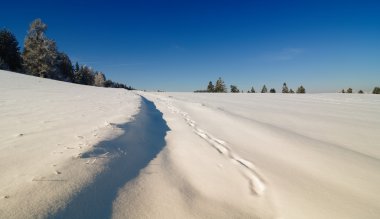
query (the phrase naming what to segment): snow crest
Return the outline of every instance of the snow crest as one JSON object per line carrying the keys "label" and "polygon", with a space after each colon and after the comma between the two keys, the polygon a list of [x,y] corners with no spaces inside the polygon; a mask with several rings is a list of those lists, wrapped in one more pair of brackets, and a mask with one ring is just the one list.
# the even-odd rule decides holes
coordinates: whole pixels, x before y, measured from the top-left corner
{"label": "snow crest", "polygon": [[261,175],[259,174],[257,169],[253,163],[247,160],[243,159],[240,155],[233,151],[230,145],[226,142],[216,137],[204,130],[198,127],[197,123],[190,117],[188,113],[181,110],[174,106],[171,102],[164,101],[170,112],[181,115],[187,124],[191,127],[193,132],[197,135],[203,139],[211,146],[228,159],[235,164],[237,168],[249,182],[250,188],[249,188],[252,194],[260,196],[263,195],[266,189],[266,185],[265,181]]}

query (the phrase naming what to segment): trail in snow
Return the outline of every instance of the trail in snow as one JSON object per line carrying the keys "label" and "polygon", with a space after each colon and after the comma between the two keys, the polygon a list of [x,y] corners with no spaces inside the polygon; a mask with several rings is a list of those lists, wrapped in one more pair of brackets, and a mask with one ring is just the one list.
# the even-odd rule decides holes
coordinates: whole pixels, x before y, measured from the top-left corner
{"label": "trail in snow", "polygon": [[243,159],[240,155],[233,151],[228,143],[216,137],[204,130],[198,127],[197,123],[193,120],[191,118],[188,113],[182,111],[169,102],[161,99],[166,105],[171,112],[181,115],[188,125],[191,127],[193,132],[203,139],[210,145],[214,148],[221,154],[227,158],[232,160],[237,166],[239,170],[243,175],[243,176],[249,180],[250,190],[253,194],[261,196],[263,195],[266,189],[266,185],[265,181],[261,175],[259,174],[257,169],[253,163],[247,160]]}

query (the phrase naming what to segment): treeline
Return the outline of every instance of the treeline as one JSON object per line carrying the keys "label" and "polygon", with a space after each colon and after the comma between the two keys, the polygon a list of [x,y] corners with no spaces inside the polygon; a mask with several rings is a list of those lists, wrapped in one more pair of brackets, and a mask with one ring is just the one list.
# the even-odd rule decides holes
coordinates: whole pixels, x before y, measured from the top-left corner
{"label": "treeline", "polygon": [[[197,90],[193,92],[200,93],[227,93],[227,87],[221,77],[219,77],[215,83],[215,86],[212,81],[209,81],[209,82],[206,89],[204,90]],[[306,89],[302,85],[298,87],[295,91],[291,88],[289,89],[286,83],[283,83],[281,93],[297,93],[302,94],[306,93]],[[236,85],[230,85],[230,92],[233,93],[243,93],[244,91],[239,89]],[[260,91],[260,93],[268,93],[268,89],[265,84],[264,84]],[[374,94],[380,94],[380,87],[375,87],[372,92]],[[346,91],[342,89],[341,93],[353,93],[353,89],[349,87]],[[252,86],[247,92],[248,93],[256,93],[256,89]],[[272,88],[270,90],[269,88],[269,93],[276,93],[276,89]],[[364,94],[363,90],[359,90],[358,93],[360,94]]]}
{"label": "treeline", "polygon": [[[199,93],[197,92],[206,93],[227,93],[227,87],[221,77],[219,77],[215,83],[215,86],[210,80],[207,87],[207,89],[203,90],[197,90],[193,92]],[[306,93],[306,89],[301,85],[301,86],[297,88],[296,92],[295,92],[291,89],[288,88],[286,83],[283,83],[282,92],[283,93],[299,93],[301,94]],[[237,86],[235,85],[230,85],[230,92],[233,93],[241,93],[245,92],[243,90],[239,90]],[[262,88],[260,92],[261,93],[268,93],[268,90],[265,84]],[[253,86],[252,86],[250,90],[247,91],[247,93],[256,93],[256,91]],[[269,91],[269,93],[276,93],[276,90],[272,87]]]}
{"label": "treeline", "polygon": [[63,52],[58,50],[56,43],[45,35],[48,26],[42,22],[41,19],[36,19],[31,23],[24,42],[24,49],[21,54],[19,44],[13,33],[6,29],[0,30],[0,69],[4,70],[8,70],[40,77],[53,79],[68,82],[86,85],[104,87],[124,88],[132,91],[133,87],[127,85],[107,80],[105,74],[101,72],[93,70],[92,68],[85,65],[79,65],[78,62],[73,66],[69,56]]}
{"label": "treeline", "polygon": [[[353,89],[352,88],[348,88],[347,90],[342,89],[341,93],[349,93],[347,94],[353,93]],[[372,90],[372,94],[380,94],[380,87],[374,87],[373,92]],[[364,94],[363,90],[359,90],[358,93],[359,94]]]}

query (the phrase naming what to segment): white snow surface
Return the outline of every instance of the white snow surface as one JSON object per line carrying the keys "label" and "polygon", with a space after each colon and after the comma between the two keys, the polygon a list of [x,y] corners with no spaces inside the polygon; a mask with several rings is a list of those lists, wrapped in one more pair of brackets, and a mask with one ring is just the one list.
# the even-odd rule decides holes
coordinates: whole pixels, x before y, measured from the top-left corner
{"label": "white snow surface", "polygon": [[186,181],[186,186],[176,181],[173,186],[178,190],[187,192],[186,200],[181,209],[191,205],[195,217],[256,218],[380,218],[380,95],[342,94],[222,94],[182,93],[142,93],[146,97],[155,102],[171,129],[166,138],[165,163],[169,159],[177,173],[172,175],[180,175],[178,181]]}
{"label": "white snow surface", "polygon": [[121,89],[100,88],[78,85],[23,75],[0,70],[0,218],[290,218],[380,218],[380,95],[338,94],[228,94],[131,92]]}
{"label": "white snow surface", "polygon": [[81,154],[90,150],[101,141],[119,136],[123,132],[115,125],[127,122],[137,113],[140,103],[140,96],[122,89],[110,89],[79,85],[41,78],[0,70],[0,218],[42,218],[50,216],[59,209],[64,207],[74,194],[93,181],[95,175],[102,171],[106,159],[80,158]]}

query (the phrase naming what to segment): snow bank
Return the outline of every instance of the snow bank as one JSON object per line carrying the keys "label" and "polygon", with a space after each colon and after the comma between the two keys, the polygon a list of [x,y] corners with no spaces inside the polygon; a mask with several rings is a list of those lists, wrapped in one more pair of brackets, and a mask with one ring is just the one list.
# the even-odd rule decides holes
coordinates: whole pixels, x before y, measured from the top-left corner
{"label": "snow bank", "polygon": [[90,184],[98,173],[102,171],[108,156],[106,152],[99,157],[82,157],[83,153],[91,150],[100,142],[120,136],[124,131],[116,125],[128,122],[139,110],[140,96],[122,89],[110,89],[85,86],[45,79],[0,70],[0,218],[27,218],[46,217],[66,206],[69,200],[86,185]]}
{"label": "snow bank", "polygon": [[158,193],[156,184],[145,190],[139,190],[139,196],[132,190],[125,190],[129,195],[149,201],[136,211],[141,212],[144,207],[148,215],[159,215],[169,218],[168,209],[176,217],[213,217],[234,218],[238,217],[263,218],[378,218],[380,214],[380,149],[380,96],[372,95],[318,94],[295,95],[271,94],[203,94],[181,93],[140,93],[154,102],[163,114],[171,130],[166,137],[167,145],[156,162],[157,166],[147,167],[148,170],[157,174],[142,176],[135,186],[142,187],[141,181],[148,183],[153,180],[163,182],[160,191],[164,197],[152,194]]}

